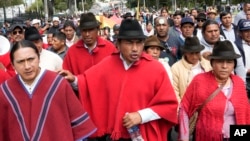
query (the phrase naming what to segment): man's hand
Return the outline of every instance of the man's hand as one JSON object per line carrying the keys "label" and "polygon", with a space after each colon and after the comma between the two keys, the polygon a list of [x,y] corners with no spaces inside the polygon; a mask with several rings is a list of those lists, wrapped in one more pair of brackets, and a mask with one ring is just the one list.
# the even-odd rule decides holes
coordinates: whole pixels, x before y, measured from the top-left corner
{"label": "man's hand", "polygon": [[207,51],[205,52],[203,52],[202,55],[205,59],[209,60],[208,57],[208,56],[212,54],[211,52]]}
{"label": "man's hand", "polygon": [[132,126],[140,124],[142,121],[140,114],[137,112],[132,112],[134,113],[129,113],[125,114],[125,116],[123,118],[123,126],[125,126],[127,128],[131,128]]}
{"label": "man's hand", "polygon": [[64,78],[70,82],[71,83],[75,81],[75,77],[70,71],[66,70],[60,70],[59,69],[58,74],[64,76]]}

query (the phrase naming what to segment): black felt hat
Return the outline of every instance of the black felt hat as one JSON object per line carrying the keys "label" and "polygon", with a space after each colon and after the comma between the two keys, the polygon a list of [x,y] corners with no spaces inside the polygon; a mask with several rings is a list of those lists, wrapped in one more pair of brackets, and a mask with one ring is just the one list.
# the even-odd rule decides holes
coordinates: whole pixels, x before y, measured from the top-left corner
{"label": "black felt hat", "polygon": [[197,19],[206,20],[207,18],[205,13],[199,13],[196,18]]}
{"label": "black felt hat", "polygon": [[137,20],[130,19],[127,19],[123,20],[120,27],[118,36],[116,37],[119,39],[144,39],[147,37],[144,34],[141,26]]}
{"label": "black felt hat", "polygon": [[36,30],[38,29],[34,27],[30,27],[26,29],[25,32],[24,36],[25,40],[33,41],[37,40],[42,39],[43,36],[41,35],[40,34],[38,30]]}
{"label": "black felt hat", "polygon": [[214,46],[213,49],[212,54],[209,56],[207,57],[210,59],[236,59],[242,56],[240,55],[235,53],[234,48],[231,42],[227,40],[223,41],[217,41]]}
{"label": "black felt hat", "polygon": [[122,17],[125,19],[129,17],[135,17],[133,16],[132,16],[131,12],[126,12],[128,13],[125,13]]}
{"label": "black felt hat", "polygon": [[182,52],[198,52],[202,51],[205,47],[204,46],[200,44],[199,39],[195,36],[193,37],[188,37],[185,39],[184,46],[182,48]]}
{"label": "black felt hat", "polygon": [[100,22],[98,21],[93,13],[89,12],[90,13],[85,13],[81,14],[80,21],[79,29],[80,28],[82,30],[86,29],[90,29],[95,28],[100,26]]}

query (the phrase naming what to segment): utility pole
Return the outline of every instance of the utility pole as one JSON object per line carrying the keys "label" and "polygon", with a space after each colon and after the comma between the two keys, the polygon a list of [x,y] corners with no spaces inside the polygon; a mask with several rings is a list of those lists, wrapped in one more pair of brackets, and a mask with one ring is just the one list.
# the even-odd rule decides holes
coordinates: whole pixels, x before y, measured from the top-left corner
{"label": "utility pole", "polygon": [[75,5],[74,11],[75,9],[74,13],[76,13],[78,11],[77,8],[77,2],[78,1],[74,0],[74,7]]}
{"label": "utility pole", "polygon": [[81,0],[82,4],[82,10],[84,14],[84,6],[85,2],[84,4],[83,0]]}
{"label": "utility pole", "polygon": [[44,0],[44,7],[45,17],[45,21],[48,21],[48,1],[46,0]]}
{"label": "utility pole", "polygon": [[159,0],[156,0],[156,9],[159,9]]}
{"label": "utility pole", "polygon": [[146,6],[145,5],[145,0],[143,0],[143,9],[144,11]]}
{"label": "utility pole", "polygon": [[39,0],[36,0],[36,8],[38,10],[36,10],[38,14],[39,9],[38,8],[38,6]]}
{"label": "utility pole", "polygon": [[4,3],[3,9],[4,15],[4,23],[6,20],[6,12],[5,5],[5,1]]}

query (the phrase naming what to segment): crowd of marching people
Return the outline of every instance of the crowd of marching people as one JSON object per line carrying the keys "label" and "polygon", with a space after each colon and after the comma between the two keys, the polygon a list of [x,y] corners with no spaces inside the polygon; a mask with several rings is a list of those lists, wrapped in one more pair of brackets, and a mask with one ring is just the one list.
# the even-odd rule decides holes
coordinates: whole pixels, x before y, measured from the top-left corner
{"label": "crowd of marching people", "polygon": [[[21,140],[48,141],[134,141],[137,135],[129,134],[128,129],[138,126],[143,141],[173,141],[177,140],[184,141],[228,141],[230,137],[230,125],[250,125],[250,107],[249,103],[250,93],[250,51],[250,2],[245,2],[241,10],[235,16],[228,10],[218,12],[215,8],[211,7],[206,10],[193,9],[183,11],[179,9],[170,14],[167,8],[163,7],[159,10],[150,12],[146,10],[137,15],[128,12],[121,16],[122,20],[111,27],[103,26],[93,13],[83,13],[77,18],[64,19],[54,16],[50,22],[43,22],[38,19],[26,20],[24,24],[19,23],[5,24],[1,30],[0,41],[0,141],[17,141]],[[190,126],[195,114],[196,121],[193,127]],[[178,133],[178,137],[173,135]]]}

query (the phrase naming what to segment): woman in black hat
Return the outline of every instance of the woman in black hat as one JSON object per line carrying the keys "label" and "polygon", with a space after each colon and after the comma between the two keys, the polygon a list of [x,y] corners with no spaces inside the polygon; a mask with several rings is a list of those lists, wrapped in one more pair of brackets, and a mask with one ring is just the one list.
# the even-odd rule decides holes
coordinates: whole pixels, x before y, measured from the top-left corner
{"label": "woman in black hat", "polygon": [[[179,116],[180,124],[180,140],[183,141],[189,140],[189,127],[188,123],[190,118],[193,114],[200,106],[204,104],[204,105],[199,112],[194,135],[196,141],[228,141],[230,137],[230,133],[229,131],[230,125],[241,125],[250,124],[250,115],[249,104],[247,96],[244,82],[241,78],[233,74],[234,69],[236,65],[236,59],[240,57],[240,55],[235,53],[233,46],[230,41],[219,41],[215,43],[212,53],[209,57],[212,68],[212,71],[200,74],[195,77],[192,81],[188,87],[182,100],[181,105]],[[205,104],[203,103],[207,100],[209,101]],[[209,97],[212,95],[214,97]]]}

